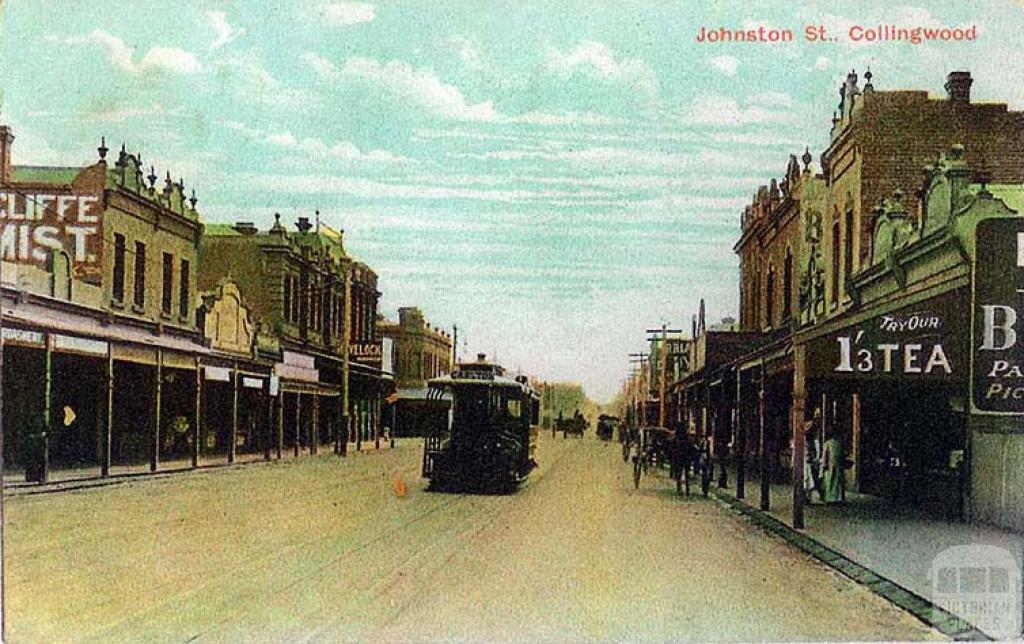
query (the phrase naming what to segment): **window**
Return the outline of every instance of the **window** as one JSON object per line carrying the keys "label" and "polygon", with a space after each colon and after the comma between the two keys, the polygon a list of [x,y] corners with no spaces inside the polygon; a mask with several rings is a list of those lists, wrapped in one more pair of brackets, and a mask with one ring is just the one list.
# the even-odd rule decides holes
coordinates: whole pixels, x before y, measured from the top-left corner
{"label": "window", "polygon": [[146,288],[145,277],[145,255],[146,247],[144,243],[137,241],[135,245],[134,280],[134,302],[135,306],[140,308],[145,306],[145,292]]}
{"label": "window", "polygon": [[309,324],[309,275],[304,271],[299,275],[297,294],[297,299],[299,304],[297,314],[297,321],[303,329],[307,329]]}
{"label": "window", "polygon": [[847,283],[851,279],[853,271],[853,242],[855,233],[853,222],[853,209],[846,211],[845,218],[845,231],[844,278]]}
{"label": "window", "polygon": [[751,309],[752,315],[752,324],[756,331],[760,325],[759,322],[761,310],[761,274],[758,270],[754,275],[754,284],[752,301],[753,305]]}
{"label": "window", "polygon": [[112,296],[115,301],[124,303],[125,287],[125,262],[126,244],[125,237],[118,233],[114,233],[114,247]]}
{"label": "window", "polygon": [[292,321],[292,299],[293,295],[292,290],[292,279],[290,275],[285,274],[283,277],[283,301],[284,317],[286,321]]}
{"label": "window", "polygon": [[773,267],[769,267],[766,289],[766,324],[769,328],[774,326],[774,299],[775,293],[774,289],[775,285],[775,275]]}
{"label": "window", "polygon": [[299,319],[299,305],[298,278],[294,275],[290,275],[286,278],[289,286],[289,291],[290,295],[288,308],[286,312],[286,317],[290,322],[297,323]]}
{"label": "window", "polygon": [[173,271],[174,263],[173,256],[169,253],[162,253],[162,276],[163,280],[162,285],[162,292],[161,309],[164,314],[170,315],[172,310],[173,298]]}
{"label": "window", "polygon": [[331,334],[333,331],[333,305],[334,301],[331,295],[331,289],[327,287],[324,294],[321,297],[321,305],[323,313],[323,330],[325,334]]}
{"label": "window", "polygon": [[787,249],[784,266],[783,285],[783,293],[782,316],[783,320],[790,320],[792,313],[792,284],[793,260],[791,250]]}
{"label": "window", "polygon": [[838,219],[833,223],[832,238],[832,278],[831,299],[833,303],[838,302],[839,296],[839,284],[840,278],[839,274],[840,250],[841,245],[840,238],[840,227]]}
{"label": "window", "polygon": [[190,262],[186,259],[182,259],[180,263],[179,288],[179,315],[183,318],[188,318],[190,314]]}

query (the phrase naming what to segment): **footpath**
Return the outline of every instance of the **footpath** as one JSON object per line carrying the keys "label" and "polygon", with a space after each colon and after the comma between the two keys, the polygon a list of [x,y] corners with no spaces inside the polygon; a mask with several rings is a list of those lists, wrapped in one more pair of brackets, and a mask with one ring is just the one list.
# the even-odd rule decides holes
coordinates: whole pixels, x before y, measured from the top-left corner
{"label": "footpath", "polygon": [[903,505],[895,505],[886,499],[849,492],[845,504],[827,505],[816,503],[805,506],[805,529],[792,529],[792,487],[773,483],[769,488],[769,511],[760,510],[760,483],[757,471],[747,474],[744,499],[736,499],[736,470],[730,468],[727,488],[720,488],[713,481],[710,491],[720,502],[838,571],[860,583],[956,640],[983,640],[994,638],[960,614],[952,613],[936,604],[934,564],[941,553],[957,546],[995,546],[1011,554],[1016,565],[1017,590],[1009,595],[1021,598],[1021,581],[1024,570],[1024,536],[994,527],[937,518],[921,510]]}

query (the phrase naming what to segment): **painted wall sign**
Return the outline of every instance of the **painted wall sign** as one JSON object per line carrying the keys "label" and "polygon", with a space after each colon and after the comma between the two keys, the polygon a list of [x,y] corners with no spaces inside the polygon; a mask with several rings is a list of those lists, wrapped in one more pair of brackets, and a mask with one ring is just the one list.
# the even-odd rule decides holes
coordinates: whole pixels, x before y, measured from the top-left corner
{"label": "painted wall sign", "polygon": [[809,375],[820,377],[878,379],[908,379],[953,380],[966,376],[965,343],[967,323],[966,307],[957,303],[958,295],[941,296],[918,305],[878,316],[861,324],[812,341],[808,355]]}
{"label": "painted wall sign", "polygon": [[972,403],[975,411],[1004,414],[1024,414],[1024,217],[981,220],[976,227],[976,252],[973,279],[972,379]]}
{"label": "painted wall sign", "polygon": [[242,384],[243,388],[256,389],[262,390],[263,386],[263,380],[259,378],[251,377],[242,377]]}
{"label": "painted wall sign", "polygon": [[63,250],[68,254],[75,274],[83,277],[100,275],[102,270],[102,227],[103,207],[101,195],[53,192],[28,194],[22,192],[0,191],[0,256],[5,261],[23,264],[45,264],[52,250]]}

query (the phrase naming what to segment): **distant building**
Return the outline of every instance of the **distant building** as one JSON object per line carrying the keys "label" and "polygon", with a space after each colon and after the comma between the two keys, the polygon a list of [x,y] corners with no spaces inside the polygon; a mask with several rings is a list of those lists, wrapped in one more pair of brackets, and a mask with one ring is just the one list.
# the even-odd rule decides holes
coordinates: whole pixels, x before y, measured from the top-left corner
{"label": "distant building", "polygon": [[[428,380],[451,373],[453,365],[453,339],[447,332],[428,324],[422,312],[417,307],[401,307],[398,322],[382,320],[378,323],[378,333],[390,341],[392,352],[391,360],[397,391],[393,409],[389,410],[394,416],[394,431],[401,436],[422,435],[426,430],[426,418],[438,405],[438,401],[428,401],[426,385]],[[385,422],[391,421],[385,411]],[[447,400],[442,405],[447,410]]]}

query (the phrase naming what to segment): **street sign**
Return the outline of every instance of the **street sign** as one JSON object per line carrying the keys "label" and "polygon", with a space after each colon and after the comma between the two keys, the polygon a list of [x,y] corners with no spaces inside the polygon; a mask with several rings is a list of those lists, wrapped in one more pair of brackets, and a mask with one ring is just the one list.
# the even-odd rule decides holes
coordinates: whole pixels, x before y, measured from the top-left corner
{"label": "street sign", "polygon": [[974,411],[993,414],[1024,414],[1024,217],[985,219],[976,225],[976,248],[973,272],[973,304],[971,398]]}

